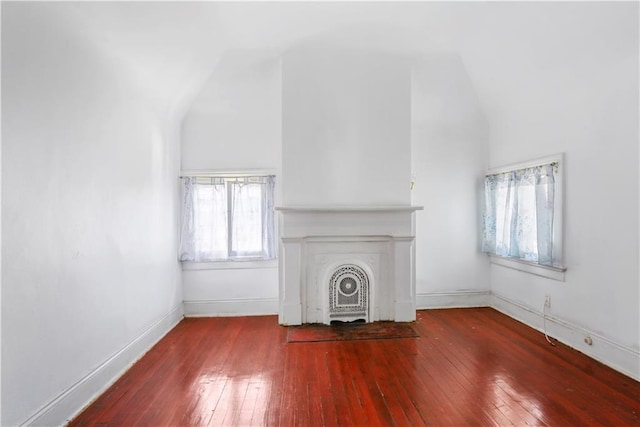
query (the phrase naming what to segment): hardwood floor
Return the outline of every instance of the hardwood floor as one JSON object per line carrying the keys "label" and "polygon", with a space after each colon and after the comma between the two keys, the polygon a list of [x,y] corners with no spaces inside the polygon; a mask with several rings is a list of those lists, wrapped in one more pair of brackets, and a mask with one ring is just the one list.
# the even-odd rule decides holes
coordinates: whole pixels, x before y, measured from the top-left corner
{"label": "hardwood floor", "polygon": [[276,316],[185,319],[86,410],[69,424],[73,426],[245,426],[254,425],[277,426],[504,426],[508,425],[575,426],[640,426],[640,383],[633,380],[563,345],[549,346],[542,334],[490,308],[419,311],[415,326],[420,338],[332,342],[286,343],[286,328],[278,325]]}

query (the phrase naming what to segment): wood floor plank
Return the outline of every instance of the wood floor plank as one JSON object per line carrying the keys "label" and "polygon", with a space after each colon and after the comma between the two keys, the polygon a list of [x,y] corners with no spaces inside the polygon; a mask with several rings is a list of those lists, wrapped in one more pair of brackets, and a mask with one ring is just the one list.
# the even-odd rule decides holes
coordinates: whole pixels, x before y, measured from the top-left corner
{"label": "wood floor plank", "polygon": [[276,316],[185,319],[91,405],[71,422],[71,426],[351,426],[494,426],[517,425],[560,426],[640,426],[640,383],[613,370],[561,344],[550,346],[542,334],[490,308],[419,311],[414,325],[418,338],[310,343],[286,343],[286,328],[278,325]]}
{"label": "wood floor plank", "polygon": [[394,400],[390,400],[390,396],[386,395],[381,387],[384,379],[380,374],[382,367],[378,364],[371,363],[371,350],[369,346],[371,341],[364,342],[352,342],[344,346],[348,358],[342,366],[344,377],[350,379],[348,385],[351,392],[352,406],[358,409],[353,416],[359,425],[382,426],[393,425],[395,420],[405,415],[397,412]]}
{"label": "wood floor plank", "polygon": [[[413,403],[410,395],[406,391],[405,385],[410,379],[401,373],[407,369],[406,363],[412,361],[406,358],[407,352],[406,347],[400,348],[391,341],[383,343],[378,343],[374,341],[369,341],[369,347],[364,350],[363,356],[369,355],[367,367],[374,368],[363,373],[363,380],[374,381],[377,389],[384,398],[385,402],[389,409],[389,413],[392,417],[392,424],[400,426],[422,425],[424,420]],[[404,343],[409,345],[408,349],[414,355],[410,345],[416,341],[411,338]]]}
{"label": "wood floor plank", "polygon": [[317,373],[317,396],[320,400],[320,404],[322,412],[322,426],[339,426],[338,416],[331,387],[331,381],[329,373],[328,354],[332,345],[329,343],[316,343],[316,345],[309,345],[308,348],[315,356],[318,368]]}
{"label": "wood floor plank", "polygon": [[357,420],[353,415],[353,408],[346,389],[349,384],[348,379],[344,378],[341,368],[344,363],[344,342],[338,342],[326,353],[328,372],[330,380],[331,393],[338,421],[338,425],[343,426],[352,426],[357,425]]}

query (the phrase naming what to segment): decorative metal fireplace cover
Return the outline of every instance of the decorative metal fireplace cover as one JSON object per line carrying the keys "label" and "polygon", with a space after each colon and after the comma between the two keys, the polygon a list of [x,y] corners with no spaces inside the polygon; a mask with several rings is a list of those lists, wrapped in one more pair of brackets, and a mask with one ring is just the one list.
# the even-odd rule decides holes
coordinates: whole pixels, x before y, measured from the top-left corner
{"label": "decorative metal fireplace cover", "polygon": [[369,310],[369,279],[365,271],[357,265],[347,264],[338,267],[332,275],[329,284],[329,320],[351,321],[362,320],[369,323],[369,318],[368,314]]}

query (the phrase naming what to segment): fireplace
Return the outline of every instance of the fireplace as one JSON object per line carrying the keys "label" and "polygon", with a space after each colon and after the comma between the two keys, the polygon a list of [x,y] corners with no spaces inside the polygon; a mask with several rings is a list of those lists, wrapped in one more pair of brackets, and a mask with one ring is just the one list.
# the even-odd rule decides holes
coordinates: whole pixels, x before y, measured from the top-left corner
{"label": "fireplace", "polygon": [[329,281],[329,307],[327,313],[330,321],[355,321],[362,320],[366,322],[369,321],[369,310],[370,306],[369,289],[369,280],[367,272],[355,264],[344,264],[335,269]]}
{"label": "fireplace", "polygon": [[280,214],[280,236],[279,261],[280,269],[279,322],[284,325],[296,325],[306,323],[322,323],[329,324],[333,321],[415,321],[415,276],[414,253],[415,226],[414,211],[422,208],[410,206],[375,206],[367,207],[276,207]]}

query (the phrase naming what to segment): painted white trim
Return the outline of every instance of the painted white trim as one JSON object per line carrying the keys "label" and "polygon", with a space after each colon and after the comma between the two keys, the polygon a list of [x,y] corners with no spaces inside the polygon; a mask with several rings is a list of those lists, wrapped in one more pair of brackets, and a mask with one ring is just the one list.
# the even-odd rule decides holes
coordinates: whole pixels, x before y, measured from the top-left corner
{"label": "painted white trim", "polygon": [[276,206],[274,209],[281,212],[288,213],[350,213],[373,212],[414,212],[418,210],[423,210],[424,206],[398,205],[365,205],[361,206],[355,205],[322,205],[320,206]]}
{"label": "painted white trim", "polygon": [[268,260],[234,260],[215,262],[189,262],[185,261],[181,263],[183,271],[196,270],[220,270],[243,269],[271,269],[278,268],[278,259],[270,259]]}
{"label": "painted white trim", "polygon": [[487,174],[488,175],[498,174],[523,169],[534,167],[542,165],[550,164],[554,162],[561,162],[564,158],[564,153],[559,153],[552,155],[517,163],[502,166],[488,169]]}
{"label": "painted white trim", "polygon": [[393,304],[394,316],[393,321],[398,322],[412,322],[416,320],[416,306],[413,300],[398,301],[396,300]]}
{"label": "painted white trim", "polygon": [[260,299],[247,299],[215,300],[184,301],[184,305],[185,317],[221,317],[244,316],[269,315],[278,315],[279,302],[278,298],[262,298]]}
{"label": "painted white trim", "polygon": [[[547,335],[624,374],[640,382],[640,351],[620,344],[609,338],[588,330],[563,319],[547,314],[546,317]],[[495,294],[491,294],[491,307],[543,333],[543,313],[514,300]],[[585,337],[590,337],[592,341],[592,346],[584,342]]]}
{"label": "painted white trim", "polygon": [[461,290],[463,291],[442,292],[420,293],[416,295],[416,307],[418,310],[423,309],[458,308],[485,307],[489,306],[490,298],[490,290]]}
{"label": "painted white trim", "polygon": [[566,268],[561,268],[541,265],[513,258],[507,258],[492,254],[489,253],[490,263],[504,267],[513,269],[538,276],[564,282]]}
{"label": "painted white trim", "polygon": [[[306,243],[347,243],[351,242],[355,243],[360,242],[388,242],[394,239],[413,239],[413,236],[405,237],[395,237],[388,235],[338,235],[336,236],[329,235],[325,236],[307,236],[300,239]],[[292,239],[290,238],[282,238],[285,239]]]}
{"label": "painted white trim", "polygon": [[283,302],[280,306],[279,316],[278,321],[281,326],[302,325],[301,317],[302,313],[302,303],[291,303]]}
{"label": "painted white trim", "polygon": [[105,391],[109,387],[152,347],[183,319],[183,308],[181,304],[165,315],[132,341],[78,381],[42,407],[28,419],[21,423],[22,426],[56,426],[66,424]]}
{"label": "painted white trim", "polygon": [[181,177],[195,177],[199,176],[206,177],[226,177],[231,176],[236,177],[260,176],[277,175],[277,169],[242,169],[238,170],[218,169],[205,169],[203,170],[183,170],[179,173]]}

